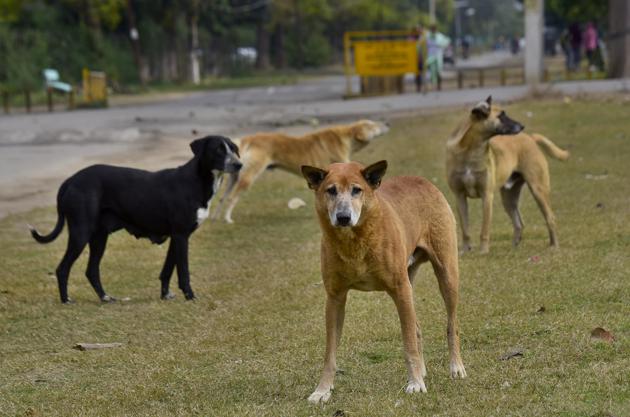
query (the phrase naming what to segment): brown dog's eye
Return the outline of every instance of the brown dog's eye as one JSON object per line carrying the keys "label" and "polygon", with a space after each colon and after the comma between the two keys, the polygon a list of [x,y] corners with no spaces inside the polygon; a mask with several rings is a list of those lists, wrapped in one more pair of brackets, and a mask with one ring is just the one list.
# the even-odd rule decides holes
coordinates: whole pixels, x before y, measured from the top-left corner
{"label": "brown dog's eye", "polygon": [[357,196],[361,194],[362,190],[361,188],[355,186],[354,188],[353,186],[351,192],[352,196]]}
{"label": "brown dog's eye", "polygon": [[336,187],[332,186],[326,190],[327,193],[332,196],[336,196],[337,194],[337,192]]}

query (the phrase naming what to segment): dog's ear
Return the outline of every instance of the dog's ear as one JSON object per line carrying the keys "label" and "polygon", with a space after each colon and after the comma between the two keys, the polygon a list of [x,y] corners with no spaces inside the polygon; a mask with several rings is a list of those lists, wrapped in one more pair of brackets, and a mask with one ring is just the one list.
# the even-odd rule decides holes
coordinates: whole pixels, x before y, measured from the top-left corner
{"label": "dog's ear", "polygon": [[232,140],[228,139],[227,142],[229,147],[232,152],[236,153],[236,155],[240,158],[239,148]]}
{"label": "dog's ear", "polygon": [[487,103],[490,108],[492,104],[492,97],[493,96],[489,95],[486,100],[486,104]]}
{"label": "dog's ear", "polygon": [[487,100],[479,102],[472,110],[471,113],[475,118],[480,120],[488,117],[490,113],[490,106],[489,101],[491,104],[491,96],[489,96]]}
{"label": "dog's ear", "polygon": [[363,176],[368,184],[374,189],[378,188],[385,173],[388,165],[386,160],[382,160],[368,166],[361,171],[362,176]]}
{"label": "dog's ear", "polygon": [[322,182],[328,173],[328,172],[319,168],[314,167],[306,165],[301,166],[301,171],[304,177],[307,181],[309,188],[316,190]]}
{"label": "dog's ear", "polygon": [[204,152],[206,145],[208,141],[207,138],[199,138],[201,139],[197,139],[190,143],[190,147],[192,151],[195,156],[199,156]]}
{"label": "dog's ear", "polygon": [[364,126],[364,123],[360,122],[357,122],[352,128],[352,137],[356,140],[362,142],[368,141]]}

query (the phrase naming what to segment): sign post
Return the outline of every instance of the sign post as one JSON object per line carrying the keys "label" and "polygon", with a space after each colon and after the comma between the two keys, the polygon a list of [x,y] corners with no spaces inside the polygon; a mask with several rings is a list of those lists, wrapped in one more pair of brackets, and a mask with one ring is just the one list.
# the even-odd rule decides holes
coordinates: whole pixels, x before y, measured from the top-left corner
{"label": "sign post", "polygon": [[346,91],[348,97],[352,95],[351,77],[356,74],[363,78],[374,77],[389,78],[403,76],[408,73],[417,73],[418,69],[417,44],[409,31],[397,31],[367,31],[345,32],[344,37],[344,62],[346,77]]}

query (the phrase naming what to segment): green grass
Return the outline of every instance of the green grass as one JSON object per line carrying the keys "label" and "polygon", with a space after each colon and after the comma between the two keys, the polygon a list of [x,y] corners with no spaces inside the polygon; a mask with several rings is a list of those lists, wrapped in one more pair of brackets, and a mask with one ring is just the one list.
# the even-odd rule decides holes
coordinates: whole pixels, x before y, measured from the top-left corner
{"label": "green grass", "polygon": [[[277,171],[265,173],[235,210],[236,225],[205,223],[191,240],[192,285],[200,299],[186,303],[180,292],[173,302],[160,302],[158,275],[166,250],[121,233],[112,236],[102,264],[103,284],[110,294],[132,300],[110,305],[101,305],[83,275],[86,253],[73,268],[69,290],[77,304],[61,306],[52,272],[64,251],[65,235],[51,245],[39,246],[27,235],[24,223],[29,222],[49,231],[56,218],[53,207],[7,217],[0,224],[0,415],[135,416],[332,416],[340,409],[348,416],[591,416],[630,416],[630,195],[628,159],[630,155],[630,105],[621,96],[564,103],[558,100],[525,101],[506,107],[512,117],[571,150],[572,158],[566,163],[552,161],[552,202],[558,221],[561,250],[549,250],[544,222],[529,193],[524,191],[522,210],[526,227],[521,248],[511,249],[511,227],[497,200],[490,255],[470,254],[461,258],[460,322],[463,354],[469,378],[450,381],[445,336],[445,311],[430,267],[424,266],[415,282],[416,310],[424,332],[428,393],[410,396],[403,392],[406,377],[398,319],[392,302],[384,293],[350,293],[338,365],[346,371],[336,379],[334,395],[326,406],[312,406],[305,400],[318,383],[324,350],[324,296],[319,270],[319,230],[313,211],[313,197],[302,179]],[[355,156],[364,163],[386,158],[390,163],[390,174],[419,174],[433,180],[452,202],[444,177],[444,143],[465,110],[394,120],[392,132]],[[71,348],[76,342],[123,342],[123,348],[82,353]],[[615,343],[591,342],[589,333],[599,325],[616,334]],[[470,209],[474,235],[478,235],[482,207],[476,201]],[[294,195],[303,198],[309,206],[292,212],[285,204]],[[498,357],[514,348],[524,349],[523,357],[502,361]],[[605,179],[593,180],[585,176],[605,174]],[[527,261],[536,254],[540,262]]]}

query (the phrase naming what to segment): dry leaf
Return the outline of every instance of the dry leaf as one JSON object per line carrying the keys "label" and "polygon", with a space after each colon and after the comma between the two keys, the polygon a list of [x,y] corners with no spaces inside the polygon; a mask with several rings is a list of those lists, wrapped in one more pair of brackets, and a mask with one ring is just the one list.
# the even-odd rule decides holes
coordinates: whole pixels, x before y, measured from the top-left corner
{"label": "dry leaf", "polygon": [[613,334],[603,328],[599,327],[597,327],[591,331],[591,340],[601,340],[608,343],[612,343],[615,339]]}
{"label": "dry leaf", "polygon": [[539,263],[541,259],[540,256],[536,255],[529,257],[528,260],[531,263]]}

